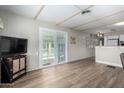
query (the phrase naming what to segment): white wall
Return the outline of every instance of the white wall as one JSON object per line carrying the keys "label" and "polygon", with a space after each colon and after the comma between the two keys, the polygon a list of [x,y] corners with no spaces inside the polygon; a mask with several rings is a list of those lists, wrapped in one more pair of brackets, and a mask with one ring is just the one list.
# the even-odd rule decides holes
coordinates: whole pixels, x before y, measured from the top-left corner
{"label": "white wall", "polygon": [[120,58],[120,54],[123,53],[124,53],[124,47],[118,47],[114,46],[110,47],[109,45],[109,47],[105,46],[100,46],[102,47],[98,46],[95,48],[95,59],[97,63],[101,63],[109,65],[122,67],[121,59]]}
{"label": "white wall", "polygon": [[[80,32],[79,33],[75,32],[72,33],[69,33],[69,36],[73,36],[76,37],[76,42],[77,40],[76,44],[72,45],[72,44],[67,45],[69,46],[69,61],[77,60],[85,58],[92,56],[94,55],[91,55],[91,49],[87,48],[86,47],[86,37],[89,37],[89,34],[84,33]],[[69,40],[67,41],[70,41],[70,37]]]}
{"label": "white wall", "polygon": [[38,61],[37,54],[38,42],[37,34],[38,34],[37,32],[38,28],[36,28],[35,22],[33,20],[19,16],[8,13],[0,12],[0,16],[2,19],[4,23],[5,29],[1,32],[0,33],[0,34],[9,36],[18,37],[27,38],[28,40],[28,67],[27,69],[29,70],[34,69],[38,67]]}
{"label": "white wall", "polygon": [[43,27],[53,29],[64,31],[68,32],[68,37],[72,36],[76,37],[76,39],[77,43],[74,45],[70,44],[69,40],[71,39],[69,37],[68,40],[68,61],[72,61],[81,59],[86,58],[91,56],[90,54],[90,50],[86,48],[85,36],[89,35],[90,34],[80,32],[72,31],[71,30],[59,27],[57,27],[49,23],[42,22],[33,20],[33,19],[28,18],[14,14],[1,11],[0,12],[0,19],[1,17],[4,23],[5,28],[1,33],[0,31],[0,35],[4,35],[16,37],[27,38],[28,40],[28,54],[27,52],[28,58],[28,66],[27,64],[28,68],[26,68],[30,71],[31,70],[38,69],[39,65],[38,56],[38,32],[40,27]]}

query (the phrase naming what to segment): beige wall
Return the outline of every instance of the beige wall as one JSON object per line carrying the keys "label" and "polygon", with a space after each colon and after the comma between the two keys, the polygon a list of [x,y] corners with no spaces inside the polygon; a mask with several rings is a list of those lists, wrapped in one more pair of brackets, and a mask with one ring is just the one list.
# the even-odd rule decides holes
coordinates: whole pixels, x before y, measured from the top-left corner
{"label": "beige wall", "polygon": [[[0,16],[2,19],[4,23],[5,28],[1,33],[0,31],[0,35],[4,35],[16,37],[27,38],[28,40],[28,54],[27,52],[28,58],[28,71],[32,70],[37,69],[39,68],[38,51],[39,47],[38,34],[39,28],[42,27],[53,29],[64,31],[66,31],[68,34],[68,61],[72,61],[89,57],[91,56],[90,51],[86,46],[85,37],[89,35],[90,34],[79,32],[78,32],[63,28],[59,27],[57,27],[49,23],[44,22],[36,21],[32,19],[21,16],[14,14],[1,11],[0,12]],[[69,40],[70,40],[69,36],[73,36],[77,38],[76,39],[77,43],[74,45],[70,44]]]}

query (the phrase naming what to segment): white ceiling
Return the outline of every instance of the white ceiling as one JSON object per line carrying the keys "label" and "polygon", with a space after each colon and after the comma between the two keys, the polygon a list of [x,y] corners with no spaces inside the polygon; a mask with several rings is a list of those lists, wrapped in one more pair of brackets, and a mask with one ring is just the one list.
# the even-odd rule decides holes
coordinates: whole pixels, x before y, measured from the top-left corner
{"label": "white ceiling", "polygon": [[[67,28],[68,28],[79,31],[87,31],[93,33],[91,32],[102,31],[107,32],[111,30],[112,29],[116,29],[116,31],[119,31],[124,29],[124,26],[117,26],[111,25],[117,22],[119,22],[124,21],[124,5],[98,5],[94,6],[86,5],[51,5],[46,5],[40,13],[39,12],[42,6],[7,6],[2,6],[1,4],[0,9],[2,10],[14,13],[20,15],[27,16],[25,17],[35,18],[37,14],[39,14],[36,19],[42,21],[50,22],[54,24],[57,24],[57,26],[61,26]],[[92,11],[91,12],[83,15],[82,16],[81,11],[82,11],[86,9],[89,8],[87,9]]]}
{"label": "white ceiling", "polygon": [[26,5],[28,6],[24,5],[8,5],[10,6],[6,5],[0,5],[0,9],[6,11],[11,12],[16,14],[21,15],[28,17],[32,17],[31,18],[35,17],[35,16],[39,10],[39,9],[41,6],[36,5],[38,6],[32,5]]}
{"label": "white ceiling", "polygon": [[61,5],[55,5],[57,6],[52,5],[50,6],[45,6],[45,7],[42,12],[42,14],[41,12],[38,18],[40,20],[51,22],[56,23],[56,24],[60,21],[65,19],[67,17],[71,16],[72,14],[76,14],[74,13],[81,11],[73,6],[69,5],[63,5],[65,6]]}
{"label": "white ceiling", "polygon": [[67,27],[74,28],[74,27],[85,23],[90,21],[95,20],[95,19],[88,14],[82,15],[80,14],[76,16],[67,21],[62,24],[61,25],[65,27]]}

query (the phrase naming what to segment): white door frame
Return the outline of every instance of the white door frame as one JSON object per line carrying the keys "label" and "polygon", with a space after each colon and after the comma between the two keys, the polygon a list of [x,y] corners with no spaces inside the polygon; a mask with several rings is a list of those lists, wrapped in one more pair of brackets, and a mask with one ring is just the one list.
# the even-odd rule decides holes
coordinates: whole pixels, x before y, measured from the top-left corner
{"label": "white door frame", "polygon": [[[39,56],[39,68],[43,68],[48,67],[55,65],[67,63],[68,61],[68,33],[64,31],[57,30],[45,28],[40,27],[42,28],[39,28],[39,52],[38,50]],[[65,50],[65,54],[66,58],[65,56],[65,61],[60,63],[54,62],[56,63],[52,65],[44,66],[42,64],[42,50],[41,52],[42,48],[42,31],[46,31],[57,32],[62,32],[66,34],[66,40],[64,41],[66,41],[65,45],[66,43]]]}

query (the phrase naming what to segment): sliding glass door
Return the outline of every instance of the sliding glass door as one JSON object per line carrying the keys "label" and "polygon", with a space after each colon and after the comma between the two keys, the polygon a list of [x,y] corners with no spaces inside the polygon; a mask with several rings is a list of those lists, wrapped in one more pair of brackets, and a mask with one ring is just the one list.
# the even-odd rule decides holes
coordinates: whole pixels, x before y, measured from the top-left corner
{"label": "sliding glass door", "polygon": [[59,63],[64,62],[66,59],[66,37],[65,33],[57,32],[57,48],[56,48],[58,52],[58,57],[57,55],[58,61]]}
{"label": "sliding glass door", "polygon": [[42,33],[42,47],[41,48],[43,49],[39,50],[42,52],[42,64],[43,66],[48,65],[54,64],[55,57],[54,48],[54,33],[50,32],[46,32],[48,31]]}
{"label": "sliding glass door", "polygon": [[67,40],[67,34],[66,32],[56,31],[48,29],[42,29],[44,28],[40,29],[39,36],[39,61],[42,67],[43,66],[47,66],[56,64],[61,63],[67,62],[67,53],[66,55],[67,51],[66,53],[67,49],[67,44],[66,46]]}

